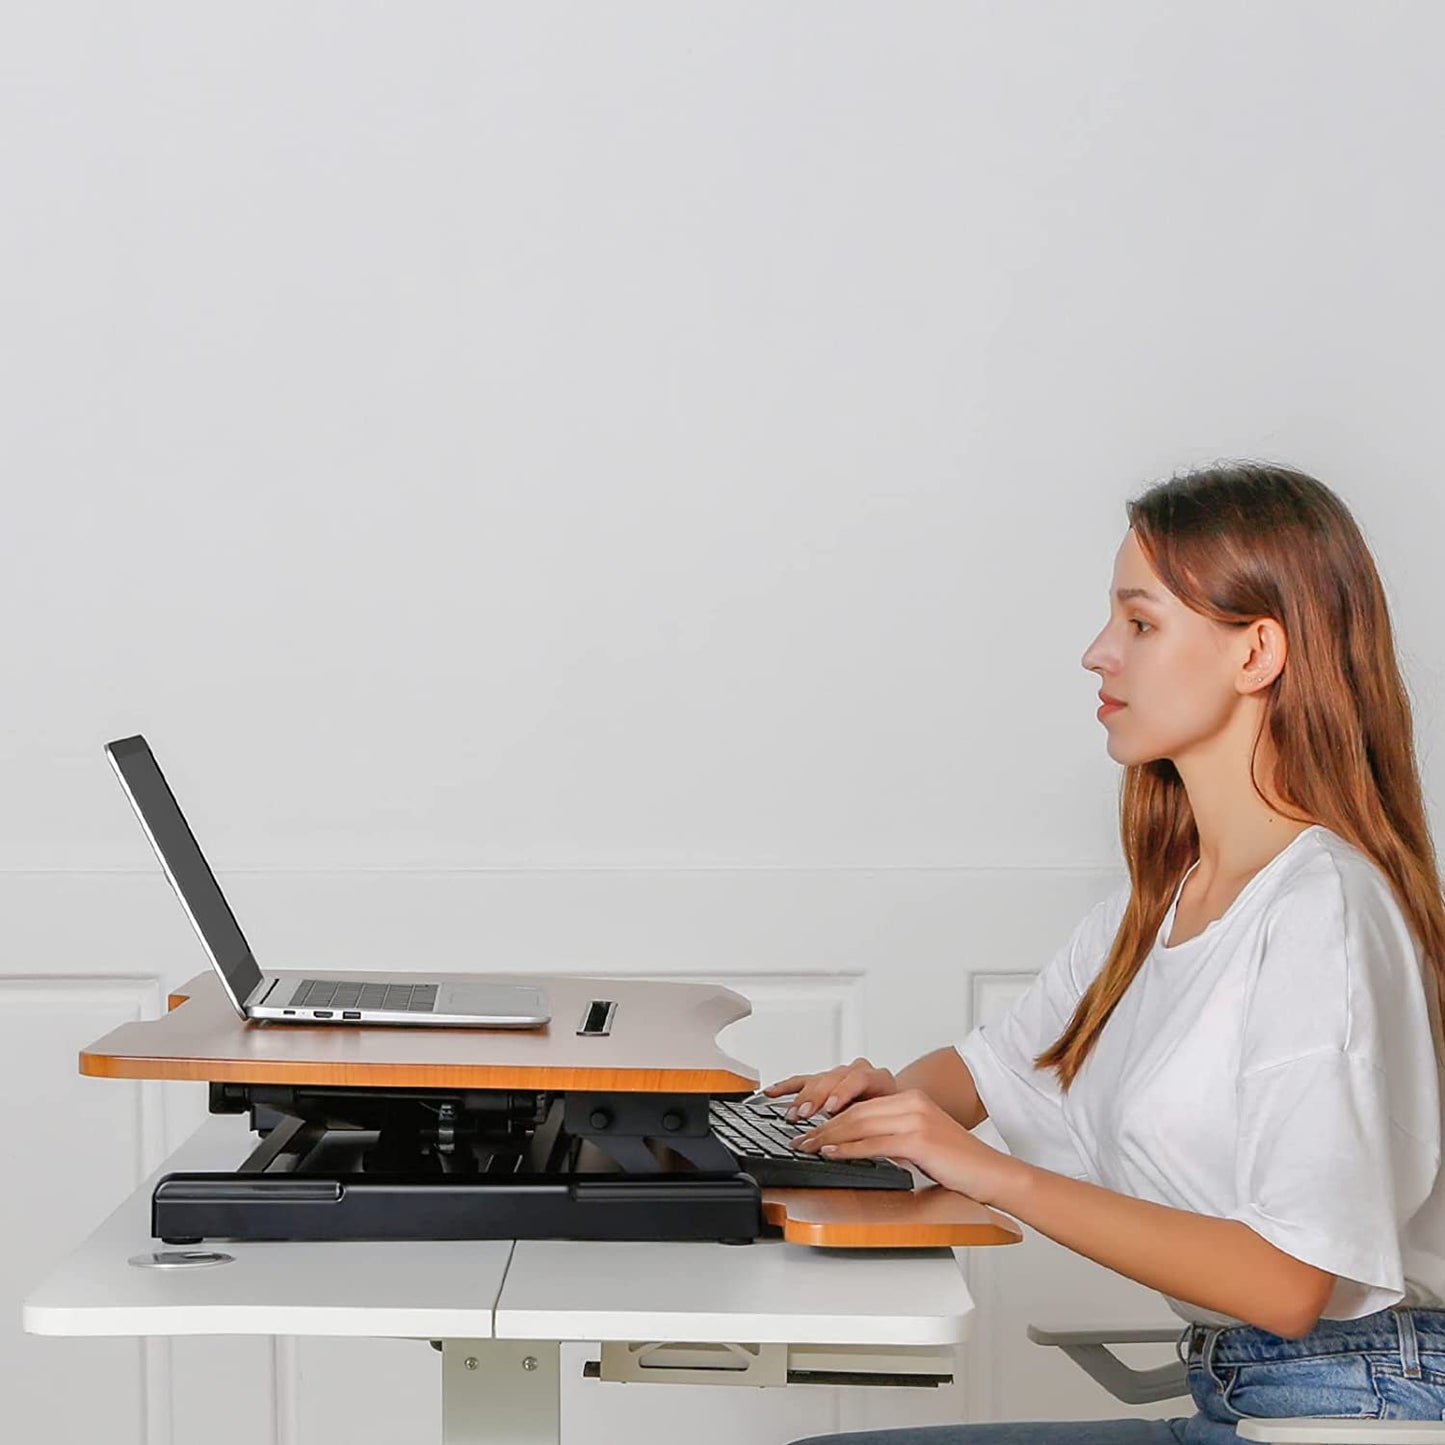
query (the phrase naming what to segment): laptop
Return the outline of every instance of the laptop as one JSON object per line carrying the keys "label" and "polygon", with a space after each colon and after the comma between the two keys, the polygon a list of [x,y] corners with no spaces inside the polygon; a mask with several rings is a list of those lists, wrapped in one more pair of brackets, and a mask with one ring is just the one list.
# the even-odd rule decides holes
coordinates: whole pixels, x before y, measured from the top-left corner
{"label": "laptop", "polygon": [[373,973],[311,977],[297,972],[262,973],[225,898],[145,739],[139,735],[107,743],[104,748],[155,852],[238,1013],[247,1019],[308,1024],[536,1028],[550,1021],[545,990],[532,986],[497,983],[481,979],[435,982],[418,975],[389,976]]}

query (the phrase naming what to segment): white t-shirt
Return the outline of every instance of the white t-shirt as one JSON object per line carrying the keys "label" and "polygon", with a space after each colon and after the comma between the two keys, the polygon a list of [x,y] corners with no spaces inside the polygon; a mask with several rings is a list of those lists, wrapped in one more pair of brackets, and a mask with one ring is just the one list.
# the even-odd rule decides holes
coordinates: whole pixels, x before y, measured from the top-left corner
{"label": "white t-shirt", "polygon": [[[958,1046],[991,1119],[1011,1152],[1025,1161],[1126,1194],[1195,1213],[1241,1221],[1279,1249],[1339,1277],[1322,1317],[1348,1320],[1400,1303],[1438,1308],[1445,1303],[1445,1172],[1440,1171],[1443,1085],[1434,1040],[1440,1026],[1433,991],[1426,988],[1419,947],[1384,875],[1367,855],[1320,824],[1301,833],[1252,878],[1224,914],[1195,937],[1167,948],[1179,896],[1177,892],[1151,951],[1065,1095],[1052,1069],[1035,1069],[1031,1060],[1059,1036],[1088,984],[1102,967],[1129,899],[1128,882],[1098,904],[1005,1016],[970,1033]],[[1221,1325],[1244,1322],[1165,1295],[1184,1320]]]}

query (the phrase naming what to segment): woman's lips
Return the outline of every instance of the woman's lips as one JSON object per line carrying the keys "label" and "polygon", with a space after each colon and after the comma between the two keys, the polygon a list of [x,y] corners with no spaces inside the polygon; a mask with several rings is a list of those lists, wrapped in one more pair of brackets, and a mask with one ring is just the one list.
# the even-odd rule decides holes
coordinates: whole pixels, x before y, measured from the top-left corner
{"label": "woman's lips", "polygon": [[1101,705],[1096,714],[1096,717],[1101,720],[1122,709],[1126,705],[1118,702],[1106,702]]}

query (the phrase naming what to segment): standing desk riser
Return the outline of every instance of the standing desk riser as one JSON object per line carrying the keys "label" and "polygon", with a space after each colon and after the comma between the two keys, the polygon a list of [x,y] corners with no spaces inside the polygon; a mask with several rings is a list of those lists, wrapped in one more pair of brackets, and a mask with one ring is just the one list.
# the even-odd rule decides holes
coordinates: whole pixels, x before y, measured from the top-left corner
{"label": "standing desk riser", "polygon": [[[759,1189],[709,1130],[708,1100],[745,1097],[757,1087],[757,1073],[718,1049],[716,1033],[751,1011],[747,999],[723,987],[657,981],[548,977],[551,1024],[538,1030],[345,1027],[243,1021],[209,972],[177,989],[163,1018],[124,1024],[81,1052],[80,1071],[94,1076],[205,1081],[213,1114],[248,1113],[259,1142],[233,1171],[180,1171],[161,1178],[152,1197],[152,1233],[160,1240],[561,1239],[749,1241],[772,1233],[799,1244],[875,1248],[1015,1243],[1022,1235],[1014,1221],[964,1197],[926,1184],[914,1191]],[[583,1037],[577,1030],[598,999],[615,1004],[608,1033]]]}

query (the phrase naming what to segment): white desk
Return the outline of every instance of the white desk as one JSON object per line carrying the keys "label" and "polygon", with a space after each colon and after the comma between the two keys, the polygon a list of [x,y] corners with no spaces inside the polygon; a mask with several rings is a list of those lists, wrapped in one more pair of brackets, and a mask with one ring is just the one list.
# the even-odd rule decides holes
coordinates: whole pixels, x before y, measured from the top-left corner
{"label": "white desk", "polygon": [[445,1445],[487,1441],[527,1445],[558,1441],[560,1341],[602,1341],[602,1378],[776,1386],[810,1372],[878,1377],[951,1372],[951,1347],[967,1337],[973,1304],[950,1250],[833,1251],[762,1240],[751,1245],[535,1241],[297,1243],[209,1242],[202,1248],[234,1256],[230,1263],[178,1271],[138,1268],[129,1259],[165,1248],[149,1232],[150,1195],[158,1174],[181,1169],[232,1169],[248,1150],[250,1139],[242,1117],[212,1118],[29,1295],[24,1305],[24,1328],[31,1333],[74,1336],[232,1334],[406,1337],[441,1341]]}

